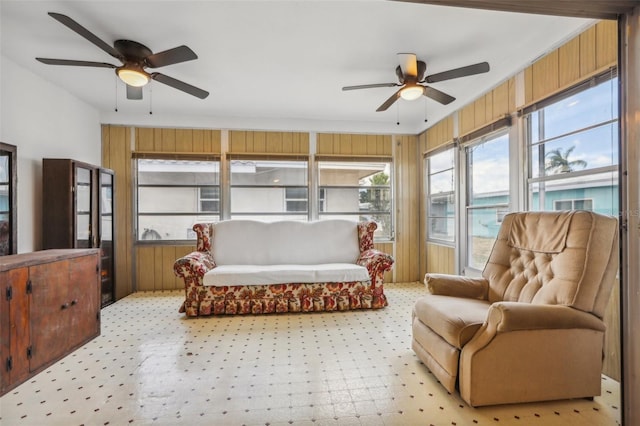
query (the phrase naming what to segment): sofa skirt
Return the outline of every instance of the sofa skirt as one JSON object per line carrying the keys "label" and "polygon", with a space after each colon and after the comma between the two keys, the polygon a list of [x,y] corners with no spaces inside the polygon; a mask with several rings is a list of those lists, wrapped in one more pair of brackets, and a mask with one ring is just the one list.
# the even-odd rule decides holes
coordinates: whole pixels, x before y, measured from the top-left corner
{"label": "sofa skirt", "polygon": [[373,286],[370,281],[356,281],[358,282],[328,283],[299,283],[247,286],[203,286],[187,287],[186,294],[186,300],[179,310],[189,316],[281,313],[294,312],[343,311],[357,309],[376,309],[385,307],[388,303],[384,294],[382,285]]}

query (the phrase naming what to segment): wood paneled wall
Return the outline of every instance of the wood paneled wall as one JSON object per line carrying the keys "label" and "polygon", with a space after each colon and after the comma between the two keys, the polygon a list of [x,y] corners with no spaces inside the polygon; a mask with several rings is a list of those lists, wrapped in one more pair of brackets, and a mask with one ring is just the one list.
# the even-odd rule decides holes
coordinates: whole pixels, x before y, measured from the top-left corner
{"label": "wood paneled wall", "polygon": [[236,153],[255,153],[278,154],[309,154],[309,133],[273,132],[243,131],[229,131],[229,152]]}
{"label": "wood paneled wall", "polygon": [[392,156],[392,147],[391,136],[387,135],[338,134],[321,134],[317,134],[317,153],[323,155],[367,155]]}
{"label": "wood paneled wall", "polygon": [[426,243],[426,267],[428,272],[436,273],[453,274],[455,273],[455,250],[453,247],[432,243]]}
{"label": "wood paneled wall", "polygon": [[394,197],[395,201],[396,228],[395,277],[395,282],[410,282],[420,280],[419,256],[420,244],[420,229],[419,206],[421,197],[418,183],[420,162],[415,160],[419,157],[418,150],[418,138],[414,136],[396,136],[395,141],[395,174],[396,180]]}
{"label": "wood paneled wall", "polygon": [[601,21],[557,49],[546,55],[524,70],[525,92],[525,105],[533,103],[565,89],[589,77],[604,71],[617,63],[617,23],[613,21]]}
{"label": "wood paneled wall", "polygon": [[220,154],[221,144],[221,132],[217,130],[193,129],[153,128],[135,128],[135,151],[140,152],[186,153],[211,153]]}
{"label": "wood paneled wall", "polygon": [[459,130],[458,135],[462,136],[504,117],[510,114],[516,110],[515,85],[515,78],[511,78],[500,85],[458,111],[458,124]]}

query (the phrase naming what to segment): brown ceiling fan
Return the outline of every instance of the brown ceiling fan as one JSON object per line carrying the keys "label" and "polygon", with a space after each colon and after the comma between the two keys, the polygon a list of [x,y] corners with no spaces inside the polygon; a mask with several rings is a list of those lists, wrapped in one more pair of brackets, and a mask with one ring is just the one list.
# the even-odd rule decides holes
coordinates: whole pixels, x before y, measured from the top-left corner
{"label": "brown ceiling fan", "polygon": [[147,72],[144,68],[157,68],[192,60],[197,59],[197,55],[188,47],[184,45],[160,52],[154,54],[149,48],[137,42],[129,40],[116,40],[113,47],[102,40],[68,16],[50,11],[49,15],[67,27],[80,35],[113,57],[121,61],[123,65],[117,66],[109,63],[75,60],[40,58],[35,58],[40,62],[50,65],[79,66],[105,68],[110,68],[114,69],[119,78],[127,85],[127,99],[142,99],[142,87],[147,84],[150,80],[154,80],[201,99],[207,98],[209,92],[158,72]]}
{"label": "brown ceiling fan", "polygon": [[380,112],[386,110],[401,97],[408,100],[414,100],[423,95],[445,105],[453,102],[455,98],[443,92],[422,83],[433,83],[488,72],[490,68],[488,62],[483,62],[434,74],[425,77],[426,67],[426,63],[422,61],[418,61],[415,54],[409,53],[398,53],[400,65],[396,67],[396,74],[400,83],[387,83],[347,86],[342,88],[343,91],[362,89],[385,87],[401,87],[379,107],[376,111]]}

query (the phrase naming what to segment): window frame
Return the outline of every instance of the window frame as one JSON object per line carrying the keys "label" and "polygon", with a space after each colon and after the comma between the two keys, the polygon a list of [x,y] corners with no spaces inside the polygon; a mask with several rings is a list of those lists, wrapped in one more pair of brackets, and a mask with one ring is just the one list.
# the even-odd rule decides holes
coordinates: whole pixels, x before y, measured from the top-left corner
{"label": "window frame", "polygon": [[[495,217],[496,225],[500,226],[498,211],[511,211],[518,196],[517,189],[513,179],[514,169],[514,159],[517,155],[517,141],[513,134],[514,128],[511,124],[510,119],[504,119],[496,123],[492,123],[467,136],[460,139],[466,142],[460,146],[459,168],[461,177],[459,196],[461,212],[459,216],[460,232],[460,267],[464,275],[476,276],[480,274],[483,268],[478,268],[470,263],[472,255],[470,251],[472,247],[469,222],[470,218],[470,212],[495,208],[496,212]],[[469,150],[505,136],[509,152],[507,164],[509,168],[508,190],[508,199],[506,203],[494,203],[483,205],[470,205],[470,189],[469,184],[473,182],[469,174]],[[470,138],[475,135],[475,139]]]}
{"label": "window frame", "polygon": [[[222,189],[221,178],[221,159],[217,156],[197,156],[189,155],[185,156],[175,155],[166,156],[161,153],[154,154],[142,153],[137,156],[135,152],[132,159],[134,172],[133,171],[135,189],[134,190],[134,245],[174,245],[193,244],[190,230],[186,229],[185,239],[142,239],[142,234],[155,235],[161,235],[159,231],[153,228],[140,227],[140,217],[202,217],[202,221],[209,221],[211,217],[218,217],[218,220],[222,220],[221,200],[219,200],[217,212],[201,211],[201,188],[218,188],[218,195]],[[178,162],[198,162],[217,163],[218,180],[216,184],[177,184],[173,185],[163,184],[139,184],[139,160],[170,160]],[[179,212],[174,211],[166,212],[140,211],[140,188],[192,188],[194,192],[194,206],[195,212]],[[211,172],[215,173],[215,166]]]}
{"label": "window frame", "polygon": [[[615,67],[578,84],[556,95],[545,99],[524,109],[521,113],[524,129],[524,138],[523,143],[527,158],[525,163],[526,171],[525,191],[527,195],[525,201],[527,210],[545,211],[545,194],[550,191],[545,188],[545,184],[552,182],[557,183],[583,177],[612,174],[616,177],[619,170],[619,153],[610,157],[615,164],[556,173],[552,173],[533,177],[535,167],[540,167],[540,158],[534,166],[533,149],[539,149],[549,143],[569,137],[584,134],[592,130],[610,126],[618,132],[619,115],[618,105],[613,96],[611,104],[613,115],[609,118],[596,123],[591,122],[581,127],[575,127],[561,134],[555,134],[545,139],[545,124],[544,120],[545,108],[556,105],[571,97],[585,92],[606,83],[616,88],[617,70]],[[575,200],[591,200],[593,212],[597,210],[595,199],[589,196],[578,198],[565,198],[552,201],[551,209],[555,211],[556,201],[572,201],[572,210],[575,210]],[[532,186],[538,185],[538,196],[537,205],[534,205]],[[536,132],[537,140],[533,140],[533,124],[537,124]],[[618,194],[620,190],[619,181],[611,186],[617,186]],[[617,134],[618,151],[620,135]],[[616,137],[612,135],[612,144]],[[615,210],[613,203],[610,207]],[[617,216],[617,211],[612,213]]]}

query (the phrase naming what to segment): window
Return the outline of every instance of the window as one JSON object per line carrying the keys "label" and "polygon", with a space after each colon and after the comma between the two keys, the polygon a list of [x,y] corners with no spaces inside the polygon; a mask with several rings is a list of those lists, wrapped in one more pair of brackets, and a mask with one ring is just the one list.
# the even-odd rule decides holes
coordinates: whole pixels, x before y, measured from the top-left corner
{"label": "window", "polygon": [[558,211],[565,210],[584,210],[593,211],[593,199],[579,199],[575,200],[554,200],[554,210]]}
{"label": "window", "polygon": [[429,155],[426,159],[427,193],[427,239],[432,240],[450,242],[454,242],[455,238],[455,148],[450,148],[445,151]]}
{"label": "window", "polygon": [[220,187],[199,187],[199,192],[200,212],[219,212],[220,208]]}
{"label": "window", "polygon": [[466,233],[467,237],[466,266],[478,270],[483,269],[492,248],[504,215],[509,211],[510,199],[510,183],[509,138],[506,130],[502,132],[484,137],[465,147],[466,167],[465,173],[466,179]]}
{"label": "window", "polygon": [[528,190],[528,202],[530,210],[587,210],[617,216],[618,212],[618,144],[617,79],[613,73],[608,73],[546,102],[543,107],[527,113],[526,119],[529,162]]}
{"label": "window", "polygon": [[297,160],[268,160],[234,159],[230,161],[231,213],[231,219],[241,218],[271,221],[287,219],[292,220],[308,220],[308,170],[307,161]]}
{"label": "window", "polygon": [[204,161],[152,159],[136,159],[137,179],[137,229],[138,241],[151,240],[190,240],[192,236],[192,225],[197,222],[216,221],[220,219],[219,184],[219,160]]}
{"label": "window", "polygon": [[393,235],[392,206],[392,184],[391,161],[374,162],[319,160],[317,164],[318,168],[319,190],[318,209],[319,219],[342,218],[358,221],[375,221],[378,227],[374,236],[378,239],[391,239]]}

